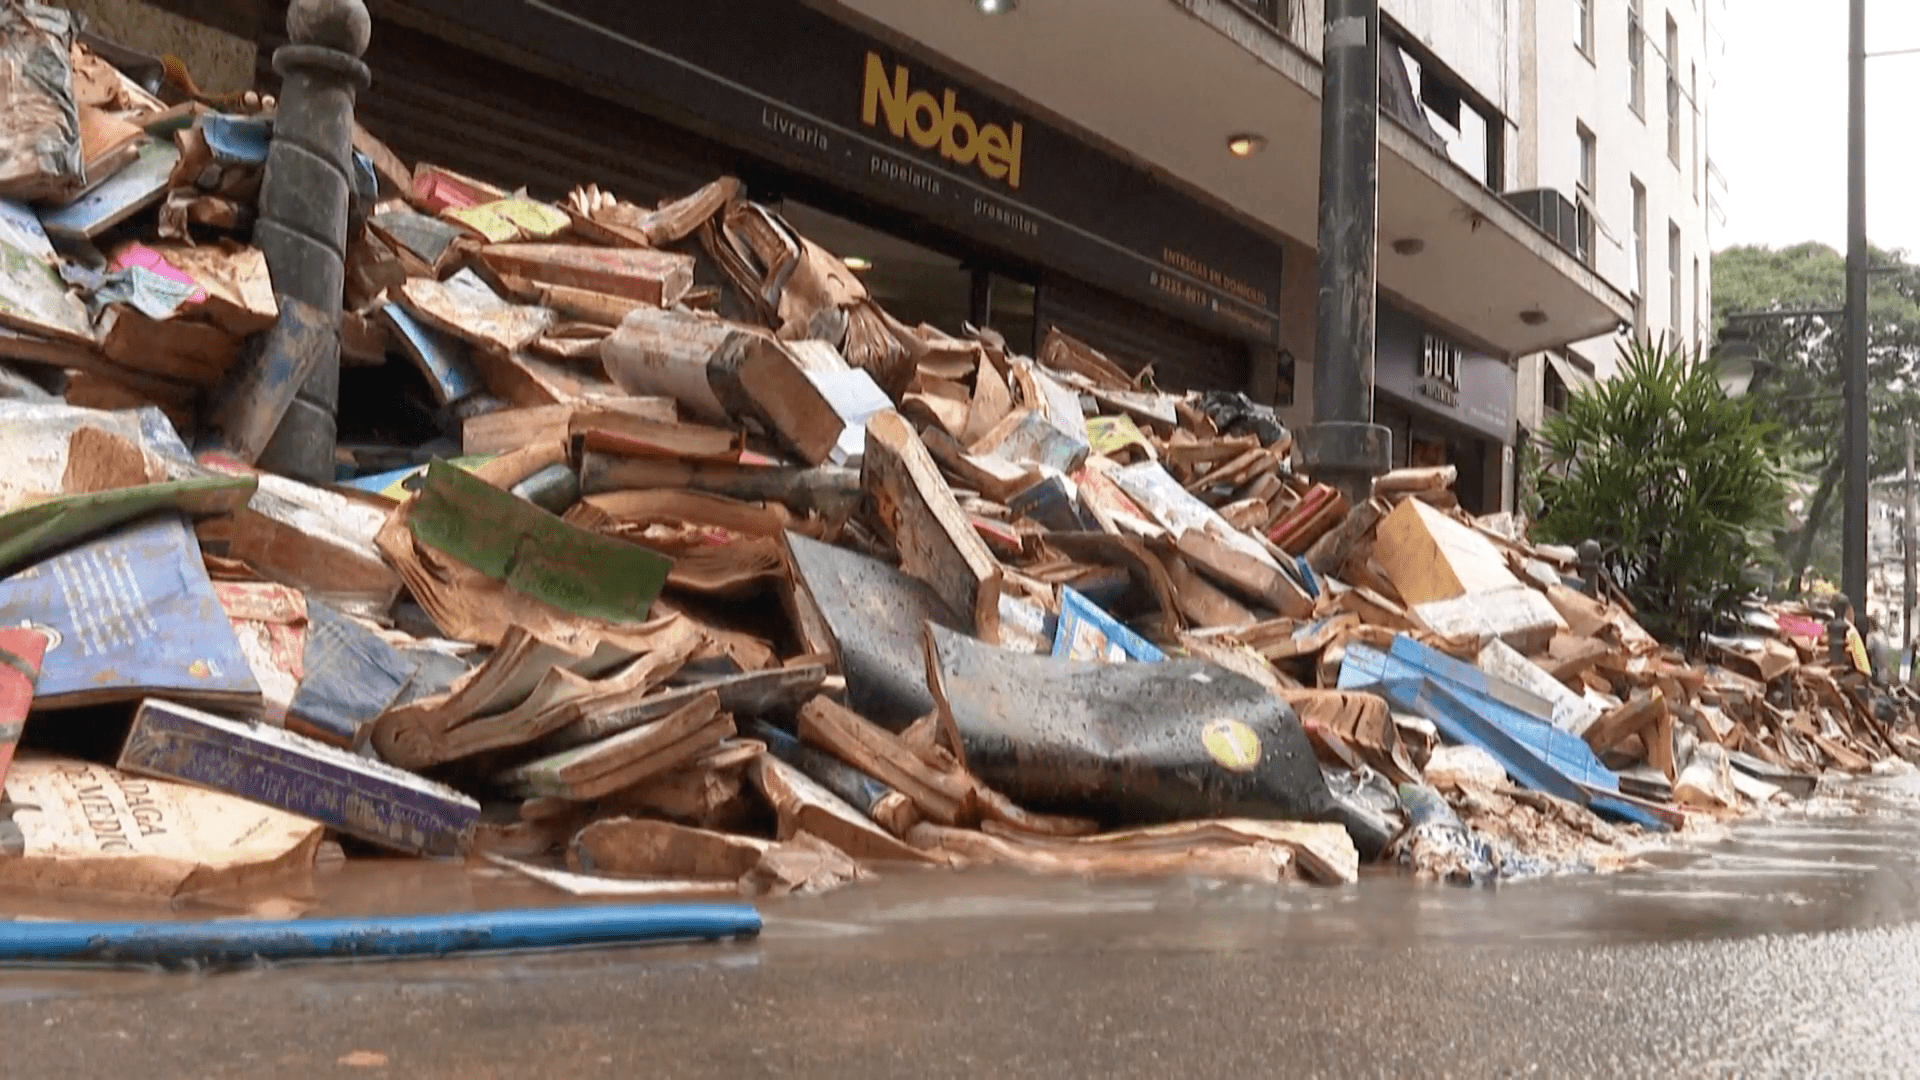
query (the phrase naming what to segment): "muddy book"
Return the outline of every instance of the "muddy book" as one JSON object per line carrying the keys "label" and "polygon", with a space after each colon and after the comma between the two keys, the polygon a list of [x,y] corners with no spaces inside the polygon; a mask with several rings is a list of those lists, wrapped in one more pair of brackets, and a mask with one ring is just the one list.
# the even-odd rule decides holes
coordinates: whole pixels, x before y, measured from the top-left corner
{"label": "muddy book", "polygon": [[479,817],[479,804],[461,793],[392,766],[265,724],[236,722],[167,701],[147,700],[141,704],[117,764],[122,771],[208,787],[308,818],[352,836],[411,854],[446,857],[465,853]]}
{"label": "muddy book", "polygon": [[48,639],[34,701],[37,710],[163,695],[224,707],[257,709],[261,690],[208,577],[195,539],[182,516],[169,512],[113,532],[32,565],[0,582],[0,626],[24,626],[42,631]]}

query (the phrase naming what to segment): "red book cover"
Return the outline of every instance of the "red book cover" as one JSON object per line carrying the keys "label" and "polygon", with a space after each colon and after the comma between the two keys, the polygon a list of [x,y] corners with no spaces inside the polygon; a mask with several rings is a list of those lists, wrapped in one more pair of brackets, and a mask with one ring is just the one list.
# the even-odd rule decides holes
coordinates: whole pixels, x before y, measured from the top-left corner
{"label": "red book cover", "polygon": [[0,629],[0,784],[4,781],[30,709],[48,639],[45,633],[37,629],[14,627]]}
{"label": "red book cover", "polygon": [[1298,505],[1284,516],[1268,533],[1268,539],[1284,548],[1290,536],[1312,517],[1321,513],[1338,494],[1330,486],[1315,484],[1303,497]]}
{"label": "red book cover", "polygon": [[484,200],[484,196],[450,176],[438,171],[430,171],[431,167],[415,174],[413,192],[415,199],[436,214],[445,209],[459,209],[473,206]]}

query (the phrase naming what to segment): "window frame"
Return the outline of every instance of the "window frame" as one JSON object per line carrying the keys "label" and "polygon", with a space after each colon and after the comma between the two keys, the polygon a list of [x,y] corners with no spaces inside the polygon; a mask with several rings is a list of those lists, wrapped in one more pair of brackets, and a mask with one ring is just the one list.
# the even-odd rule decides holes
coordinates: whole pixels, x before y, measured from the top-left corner
{"label": "window frame", "polygon": [[1565,411],[1572,395],[1572,388],[1565,383],[1551,364],[1543,364],[1542,393],[1542,410],[1548,414],[1559,414]]}
{"label": "window frame", "polygon": [[1597,187],[1599,169],[1598,164],[1597,135],[1582,121],[1576,119],[1576,135],[1578,147],[1578,175],[1576,181],[1576,191],[1592,197]]}
{"label": "window frame", "polygon": [[[1484,131],[1484,160],[1472,167],[1455,160],[1450,150],[1442,155],[1489,190],[1497,193],[1505,189],[1507,169],[1507,117],[1489,100],[1483,97],[1462,77],[1445,64],[1412,35],[1389,19],[1383,19],[1381,37],[1383,56],[1389,43],[1398,50],[1403,61],[1413,69],[1408,71],[1409,82],[1413,83],[1414,105],[1424,112],[1430,108],[1425,99],[1427,79],[1434,78],[1450,96],[1457,97],[1461,113],[1472,112]],[[1435,126],[1434,133],[1447,142],[1445,133]],[[1432,116],[1427,116],[1428,125],[1433,126]],[[1464,127],[1455,127],[1464,136]]]}
{"label": "window frame", "polygon": [[1678,79],[1679,35],[1678,26],[1670,12],[1666,17],[1666,68],[1667,138],[1669,159],[1678,171],[1681,165],[1681,86]]}
{"label": "window frame", "polygon": [[1705,300],[1703,289],[1702,260],[1696,252],[1692,257],[1694,320],[1694,335],[1695,349],[1697,353],[1705,349],[1705,320],[1704,316]]}
{"label": "window frame", "polygon": [[1642,0],[1630,0],[1628,10],[1627,33],[1627,51],[1629,86],[1628,104],[1631,111],[1645,123],[1645,37]]}
{"label": "window frame", "polygon": [[1234,4],[1260,23],[1284,35],[1291,35],[1292,31],[1291,5],[1277,0],[1233,0]]}
{"label": "window frame", "polygon": [[1695,204],[1699,204],[1703,187],[1701,146],[1702,112],[1699,100],[1698,63],[1690,63],[1689,102],[1692,120],[1691,133],[1691,181],[1689,185]]}
{"label": "window frame", "polygon": [[1684,341],[1686,322],[1685,318],[1684,269],[1685,262],[1684,247],[1684,235],[1678,222],[1670,219],[1668,233],[1668,259],[1670,302],[1669,316],[1672,336],[1678,341]]}
{"label": "window frame", "polygon": [[1632,194],[1633,296],[1637,331],[1644,334],[1647,327],[1648,303],[1647,199],[1645,186],[1635,177],[1629,177]]}

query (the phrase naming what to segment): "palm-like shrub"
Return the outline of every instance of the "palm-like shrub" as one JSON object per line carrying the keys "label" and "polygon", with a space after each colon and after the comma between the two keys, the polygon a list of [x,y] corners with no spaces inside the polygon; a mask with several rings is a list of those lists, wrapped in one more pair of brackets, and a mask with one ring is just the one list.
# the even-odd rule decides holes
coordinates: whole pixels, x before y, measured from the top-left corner
{"label": "palm-like shrub", "polygon": [[1767,537],[1785,520],[1791,475],[1783,460],[1779,429],[1756,418],[1750,400],[1725,396],[1710,365],[1663,341],[1623,345],[1619,374],[1571,397],[1565,411],[1550,419],[1541,430],[1545,444],[1533,477],[1543,508],[1532,532],[1537,539],[1570,545],[1592,538],[1601,544],[1605,567],[1636,606],[1645,628],[1670,644],[1692,645],[1718,612],[1729,610],[1750,587],[1742,580],[1747,570],[1777,558]]}

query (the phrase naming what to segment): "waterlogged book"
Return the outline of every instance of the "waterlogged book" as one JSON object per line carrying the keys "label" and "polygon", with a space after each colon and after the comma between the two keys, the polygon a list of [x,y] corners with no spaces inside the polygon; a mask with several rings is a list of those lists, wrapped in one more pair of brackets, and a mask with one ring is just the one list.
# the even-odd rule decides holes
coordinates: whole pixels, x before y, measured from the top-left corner
{"label": "waterlogged book", "polygon": [[48,638],[33,704],[36,711],[160,695],[221,707],[257,709],[262,693],[207,575],[194,534],[179,513],[164,513],[105,535],[34,564],[0,581],[0,627],[26,627],[42,631]]}

